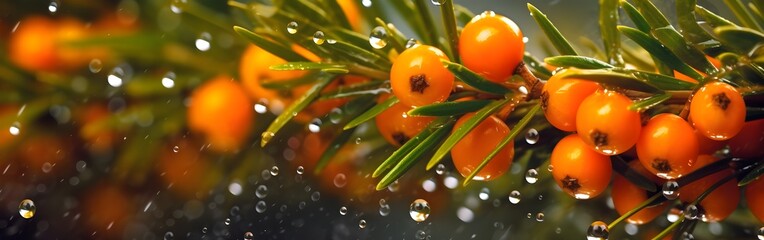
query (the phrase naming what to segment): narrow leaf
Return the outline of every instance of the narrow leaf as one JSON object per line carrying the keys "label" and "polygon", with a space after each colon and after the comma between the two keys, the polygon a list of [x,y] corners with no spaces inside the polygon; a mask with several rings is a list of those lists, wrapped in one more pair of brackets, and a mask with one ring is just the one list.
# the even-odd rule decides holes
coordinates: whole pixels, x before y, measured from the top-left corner
{"label": "narrow leaf", "polygon": [[621,6],[635,25],[640,31],[647,33],[649,33],[650,29],[651,29],[649,24],[642,14],[632,5],[625,0],[621,0],[620,2]]}
{"label": "narrow leaf", "polygon": [[367,51],[367,50],[351,44],[341,41],[337,41],[334,43],[325,43],[321,45],[328,49],[341,53],[350,60],[354,60],[374,68],[389,70],[392,65],[390,61],[386,56],[382,56],[374,52]]}
{"label": "narrow leaf", "polygon": [[[426,0],[412,0],[414,3],[414,16],[420,18],[424,28],[426,36],[424,39],[426,44],[436,46],[440,45],[438,40],[439,36],[437,32],[433,18],[428,7],[430,1]],[[447,48],[439,48],[444,50]]]}
{"label": "narrow leaf", "polygon": [[424,129],[419,133],[412,138],[407,141],[401,146],[397,149],[386,159],[378,166],[372,174],[372,177],[375,178],[379,176],[395,164],[396,164],[404,157],[413,149],[417,146],[421,145],[421,142],[430,136],[434,132],[436,128],[434,127],[438,124],[443,124],[446,118],[440,118],[430,123],[427,128]]}
{"label": "narrow leaf", "polygon": [[643,92],[656,93],[662,93],[662,90],[648,83],[629,74],[619,73],[607,70],[589,70],[569,69],[562,74],[561,78],[571,78],[587,80],[609,85]]}
{"label": "narrow leaf", "polygon": [[456,22],[454,9],[454,5],[452,0],[445,0],[440,7],[442,20],[447,34],[447,38],[452,55],[455,62],[460,62],[460,58],[458,50],[458,42],[459,38],[456,26]]}
{"label": "narrow leaf", "polygon": [[632,74],[636,77],[660,89],[668,91],[693,90],[697,85],[697,84],[685,81],[668,76],[647,71],[631,70],[626,71],[627,72]]}
{"label": "narrow leaf", "polygon": [[496,155],[509,143],[521,132],[530,121],[533,117],[541,108],[541,104],[538,103],[534,105],[516,125],[512,127],[509,134],[502,139],[487,156],[483,158],[482,162],[466,177],[463,182],[463,186],[466,186]]}
{"label": "narrow leaf", "polygon": [[265,146],[281,128],[285,126],[295,115],[306,107],[315,99],[316,99],[322,89],[328,85],[334,79],[334,75],[330,74],[324,74],[319,76],[315,85],[306,91],[304,95],[297,99],[289,106],[277,117],[271,123],[265,132],[262,133],[261,146]]}
{"label": "narrow leaf", "polygon": [[421,156],[435,147],[439,141],[441,141],[449,132],[453,124],[453,120],[436,130],[419,144],[397,163],[395,167],[382,178],[376,187],[376,190],[382,190],[391,184],[401,176],[417,162],[422,159]]}
{"label": "narrow leaf", "polygon": [[580,56],[562,55],[564,56],[549,57],[544,59],[544,63],[545,62],[554,66],[567,68],[572,67],[583,69],[595,69],[614,68],[614,66],[599,60],[588,57]]}
{"label": "narrow leaf", "polygon": [[260,83],[262,87],[270,89],[277,89],[286,90],[291,89],[295,87],[315,82],[318,77],[318,74],[306,74],[306,75],[292,79],[276,80],[267,79],[263,79]]}
{"label": "narrow leaf", "polygon": [[699,80],[703,78],[703,77],[691,67],[678,58],[677,56],[655,39],[644,33],[638,30],[624,26],[619,26],[618,30],[626,36],[641,46],[657,59],[668,66],[686,75]]}
{"label": "narrow leaf", "polygon": [[733,13],[740,21],[744,27],[750,28],[752,29],[756,29],[760,31],[764,30],[753,17],[746,7],[742,3],[741,1],[737,0],[723,0],[724,3],[731,9]]}
{"label": "narrow leaf", "polygon": [[620,52],[620,35],[617,29],[617,25],[619,21],[619,0],[600,0],[599,21],[600,30],[608,61],[608,62],[617,66],[623,66],[624,62]]}
{"label": "narrow leaf", "polygon": [[653,28],[659,28],[663,27],[670,26],[670,24],[666,17],[662,14],[658,8],[649,0],[633,0],[634,4],[645,19],[648,24]]}
{"label": "narrow leaf", "polygon": [[671,94],[669,93],[662,93],[664,94],[660,94],[649,97],[635,102],[630,105],[628,109],[633,111],[637,111],[641,112],[658,105],[663,102],[671,98]]}
{"label": "narrow leaf", "polygon": [[523,57],[523,61],[533,72],[535,76],[542,78],[547,79],[552,76],[552,72],[547,69],[540,61],[532,56],[529,52],[525,52],[524,56]]}
{"label": "narrow leaf", "polygon": [[697,46],[700,44],[708,42],[717,42],[709,34],[698,25],[697,21],[693,12],[696,4],[696,0],[676,0],[676,9],[679,28],[682,30],[682,34],[685,39],[691,42]]}
{"label": "narrow leaf", "polygon": [[329,99],[342,98],[354,96],[365,95],[377,95],[383,93],[390,93],[389,81],[376,80],[363,83],[355,84],[348,86],[341,86],[334,90],[326,92],[321,95],[320,99]]}
{"label": "narrow leaf", "polygon": [[272,70],[312,70],[333,69],[347,69],[346,65],[338,64],[327,63],[305,62],[290,62],[286,63],[277,65],[273,65],[269,67]]}
{"label": "narrow leaf", "polygon": [[553,45],[561,55],[578,55],[571,45],[559,31],[550,21],[543,13],[534,6],[528,2],[527,6],[529,10],[531,15],[540,27],[544,32]]}
{"label": "narrow leaf", "polygon": [[394,96],[392,96],[387,99],[381,103],[376,105],[370,109],[359,116],[352,120],[343,127],[344,130],[347,130],[357,126],[375,117],[379,114],[400,101]]}
{"label": "narrow leaf", "polygon": [[720,41],[726,46],[737,51],[742,54],[747,55],[755,48],[760,44],[764,43],[764,34],[754,30],[750,29],[731,26],[724,26],[713,29],[717,35]]}
{"label": "narrow leaf", "polygon": [[[677,30],[672,27],[665,27],[663,28],[654,28],[652,33],[660,42],[680,59],[687,64],[708,74],[714,74],[717,70],[707,59],[704,53],[688,43]],[[702,78],[698,81],[703,82]]]}
{"label": "narrow leaf", "polygon": [[480,110],[491,102],[490,100],[471,100],[469,101],[455,101],[439,103],[418,107],[413,109],[408,112],[408,115],[415,116],[452,116],[459,115]]}
{"label": "narrow leaf", "polygon": [[271,41],[265,38],[264,37],[244,28],[238,26],[234,26],[233,29],[240,35],[244,37],[254,44],[270,53],[279,57],[287,61],[294,62],[305,62],[309,60],[296,53],[287,47],[281,45],[277,43]]}
{"label": "narrow leaf", "polygon": [[441,60],[444,66],[453,73],[455,77],[459,79],[466,84],[480,91],[499,95],[503,95],[511,91],[502,85],[488,80],[479,75],[460,64],[443,60]]}
{"label": "narrow leaf", "polygon": [[758,178],[763,175],[764,175],[764,164],[760,163],[759,163],[757,167],[752,170],[742,178],[738,184],[739,187],[742,187],[750,183]]}
{"label": "narrow leaf", "polygon": [[730,21],[702,7],[703,6],[696,5],[695,8],[695,13],[699,15],[709,23],[712,27],[729,26],[737,26],[737,25]]}
{"label": "narrow leaf", "polygon": [[469,119],[451,134],[437,150],[433,156],[429,161],[426,168],[428,170],[435,166],[454,147],[456,143],[464,137],[481,122],[500,109],[510,101],[510,97],[506,99],[500,100],[488,104]]}

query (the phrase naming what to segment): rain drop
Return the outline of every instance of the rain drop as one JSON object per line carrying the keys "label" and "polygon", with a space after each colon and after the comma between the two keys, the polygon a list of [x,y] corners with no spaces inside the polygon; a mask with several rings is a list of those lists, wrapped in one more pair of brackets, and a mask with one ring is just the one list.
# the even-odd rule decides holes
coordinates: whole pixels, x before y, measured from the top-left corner
{"label": "rain drop", "polygon": [[525,139],[527,143],[532,145],[537,143],[539,139],[539,134],[537,130],[533,128],[531,128],[526,132]]}
{"label": "rain drop", "polygon": [[388,216],[390,214],[391,210],[390,206],[387,204],[381,204],[379,210],[379,214],[382,216]]}
{"label": "rain drop", "polygon": [[259,185],[256,189],[256,191],[255,193],[258,198],[262,198],[261,199],[266,197],[268,193],[268,190],[267,186],[263,185]]}
{"label": "rain drop", "polygon": [[345,174],[341,173],[339,173],[334,177],[333,181],[334,185],[338,188],[342,188],[347,184],[347,180]]}
{"label": "rain drop", "polygon": [[431,3],[436,6],[440,6],[444,3],[445,3],[446,0],[431,0]]}
{"label": "rain drop", "polygon": [[415,46],[420,43],[416,40],[417,39],[411,38],[409,39],[408,39],[406,43],[405,48],[411,48]]}
{"label": "rain drop", "polygon": [[244,239],[246,240],[250,240],[254,239],[254,234],[251,232],[246,232],[244,235]]}
{"label": "rain drop", "polygon": [[490,191],[489,189],[484,187],[485,188],[482,188],[478,196],[482,200],[488,200],[490,196]]}
{"label": "rain drop", "polygon": [[54,13],[56,13],[58,11],[59,5],[58,1],[51,1],[49,5],[48,6],[48,11],[53,14]]}
{"label": "rain drop", "polygon": [[201,51],[204,52],[209,50],[211,46],[210,42],[212,37],[211,38],[211,34],[207,32],[204,32],[200,34],[199,38],[196,39],[195,44],[196,48]]}
{"label": "rain drop", "polygon": [[162,86],[169,89],[174,87],[175,83],[176,74],[174,72],[170,71],[165,74],[161,80],[161,82]]}
{"label": "rain drop", "polygon": [[20,132],[20,123],[18,122],[13,122],[9,128],[9,133],[14,136],[18,136]]}
{"label": "rain drop", "polygon": [[270,174],[273,176],[277,176],[279,173],[279,168],[277,166],[273,166],[270,170]]}
{"label": "rain drop", "polygon": [[685,209],[684,214],[685,218],[692,220],[699,219],[700,215],[700,210],[696,205],[692,204],[689,204]]}
{"label": "rain drop", "polygon": [[302,166],[298,166],[296,170],[297,174],[302,175],[304,172],[304,167]]}
{"label": "rain drop", "polygon": [[364,7],[368,7],[367,8],[372,6],[372,0],[362,0],[362,2],[361,2]]}
{"label": "rain drop", "polygon": [[428,203],[426,200],[422,199],[416,199],[410,206],[410,212],[409,212],[412,219],[417,222],[421,222],[426,220],[429,216],[430,212],[430,208]]}
{"label": "rain drop", "polygon": [[170,240],[174,239],[174,233],[172,232],[166,232],[163,239],[166,240]]}
{"label": "rain drop", "polygon": [[316,31],[313,36],[313,42],[318,45],[322,45],[325,41],[325,34],[321,31]]}
{"label": "rain drop", "polygon": [[515,190],[511,191],[508,198],[510,202],[510,203],[515,204],[519,203],[521,195],[519,191]]}
{"label": "rain drop", "polygon": [[538,171],[535,169],[529,169],[526,174],[525,177],[525,179],[528,183],[533,184],[537,182],[538,178]]}
{"label": "rain drop", "polygon": [[202,233],[205,234],[208,232],[208,228],[207,227],[203,227],[202,229]]}
{"label": "rain drop", "polygon": [[423,240],[421,239],[426,239],[427,235],[427,233],[423,230],[418,230],[415,235],[416,239],[418,239]]}
{"label": "rain drop", "polygon": [[423,180],[422,187],[426,192],[433,192],[436,190],[437,186],[434,179],[428,179],[424,181]]}
{"label": "rain drop", "polygon": [[287,24],[287,31],[289,34],[293,34],[297,33],[297,29],[299,26],[297,22],[292,21]]}
{"label": "rain drop", "polygon": [[378,26],[373,29],[372,30],[370,34],[369,41],[370,44],[373,48],[378,49],[384,48],[387,44],[387,34],[383,26]]}
{"label": "rain drop", "polygon": [[359,221],[359,228],[363,229],[366,228],[367,224],[367,222],[366,221],[362,219],[362,220]]}
{"label": "rain drop", "polygon": [[224,221],[224,223],[226,226],[230,226],[231,222],[231,219],[230,218],[226,218]]}
{"label": "rain drop", "polygon": [[264,201],[261,201],[257,202],[255,209],[257,213],[264,213],[267,209],[267,205]]}
{"label": "rain drop", "polygon": [[445,171],[445,165],[441,164],[438,164],[436,168],[436,174],[441,175],[443,175]]}
{"label": "rain drop", "polygon": [[587,239],[590,240],[604,239],[608,239],[609,231],[606,224],[604,222],[600,221],[595,221],[588,227],[587,232]]}
{"label": "rain drop", "polygon": [[339,209],[339,213],[344,216],[345,215],[348,213],[348,209],[344,206],[343,206]]}
{"label": "rain drop", "polygon": [[92,59],[89,64],[88,66],[90,71],[93,73],[97,73],[101,71],[103,67],[102,61],[98,59]]}
{"label": "rain drop", "polygon": [[329,118],[332,123],[337,124],[341,122],[343,114],[341,109],[337,108],[335,108],[331,110],[329,114]]}
{"label": "rain drop", "polygon": [[541,222],[545,221],[544,220],[544,213],[537,213],[536,217],[536,221]]}
{"label": "rain drop", "polygon": [[320,198],[320,192],[317,191],[312,194],[311,195],[311,200],[314,201],[314,202],[319,200]]}
{"label": "rain drop", "polygon": [[308,130],[313,133],[317,133],[320,132],[322,121],[318,118],[314,118],[308,125]]}
{"label": "rain drop", "polygon": [[667,199],[672,200],[676,199],[679,195],[679,184],[675,181],[668,181],[663,184],[662,189],[662,193]]}
{"label": "rain drop", "polygon": [[174,153],[178,153],[179,151],[179,145],[178,147],[177,145],[173,147],[172,150]]}
{"label": "rain drop", "polygon": [[36,207],[33,201],[29,199],[24,199],[20,202],[19,207],[19,214],[24,218],[28,219],[33,217],[36,211]]}
{"label": "rain drop", "polygon": [[758,229],[757,235],[759,240],[764,240],[764,227],[762,227]]}
{"label": "rain drop", "polygon": [[120,87],[123,83],[123,78],[125,77],[125,73],[123,69],[119,67],[117,67],[113,69],[112,70],[107,77],[107,81],[110,86],[115,87]]}

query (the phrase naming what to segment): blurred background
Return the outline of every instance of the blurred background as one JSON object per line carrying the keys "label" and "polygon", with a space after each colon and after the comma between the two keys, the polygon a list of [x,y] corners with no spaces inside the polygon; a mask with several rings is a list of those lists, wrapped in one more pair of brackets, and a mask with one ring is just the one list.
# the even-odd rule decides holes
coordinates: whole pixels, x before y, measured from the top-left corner
{"label": "blurred background", "polygon": [[[563,135],[539,119],[530,125],[540,134],[517,137],[515,162],[507,174],[490,182],[475,182],[462,188],[462,178],[448,160],[434,171],[425,171],[421,163],[386,190],[375,191],[376,180],[369,173],[394,150],[377,134],[373,122],[361,126],[352,146],[343,147],[335,160],[319,175],[312,174],[318,157],[328,141],[312,119],[332,119],[338,105],[297,117],[272,144],[259,148],[260,134],[285,106],[251,97],[251,90],[231,90],[226,84],[204,85],[217,79],[245,79],[241,65],[249,43],[231,30],[234,25],[253,27],[246,13],[218,0],[51,0],[0,0],[0,215],[0,239],[508,239],[582,239],[593,220],[611,221],[618,217],[608,193],[589,200],[573,200],[551,181],[547,160],[552,147]],[[588,42],[599,45],[598,1],[516,1],[455,0],[476,14],[489,9],[513,19],[529,39],[527,50],[538,58],[546,57],[549,47],[526,9],[529,2],[545,12],[567,38],[586,54]],[[750,238],[760,226],[741,202],[738,211],[722,223],[700,223],[695,230],[697,238],[733,239]],[[642,239],[654,235],[670,224],[665,214],[647,225],[622,224],[610,231],[612,239]],[[360,15],[375,7],[391,13],[389,4],[381,0],[348,1]],[[218,104],[204,98],[243,99],[216,113],[193,109]],[[718,14],[730,17],[730,11],[720,1],[698,0],[699,4]],[[673,12],[674,1],[653,1],[664,12]],[[396,15],[382,17],[410,34]],[[240,122],[215,122],[217,115],[234,115]],[[366,36],[371,28],[366,22],[355,29]],[[265,60],[255,59],[255,65],[268,65]]]}

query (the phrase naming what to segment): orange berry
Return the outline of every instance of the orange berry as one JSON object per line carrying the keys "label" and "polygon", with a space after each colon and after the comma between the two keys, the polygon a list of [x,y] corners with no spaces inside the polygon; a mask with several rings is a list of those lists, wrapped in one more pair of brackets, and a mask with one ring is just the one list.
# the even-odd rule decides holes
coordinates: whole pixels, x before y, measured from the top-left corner
{"label": "orange berry", "polygon": [[417,45],[402,52],[393,64],[390,75],[391,88],[393,93],[403,104],[414,107],[426,105],[446,100],[452,90],[454,83],[454,75],[442,65],[441,59],[448,60],[447,56],[440,50],[434,47],[425,45]]}
{"label": "orange berry", "polygon": [[577,199],[587,199],[595,197],[605,191],[610,181],[612,173],[612,166],[610,158],[591,149],[578,134],[571,134],[560,140],[554,148],[551,154],[550,163],[553,167],[552,174],[555,181],[558,185],[565,192]]}
{"label": "orange berry", "polygon": [[[268,102],[269,107],[282,108],[289,105],[296,98],[302,95],[309,87],[308,85],[296,87],[290,91],[282,91],[266,88],[261,85],[263,81],[286,81],[304,76],[309,71],[283,71],[271,70],[269,66],[283,64],[288,62],[254,45],[250,45],[244,52],[241,58],[239,68],[239,74],[242,80],[242,83],[250,96],[256,100],[262,99]],[[300,47],[294,46],[293,50],[313,60],[318,60],[316,56]]]}
{"label": "orange berry", "polygon": [[694,129],[695,138],[697,139],[699,147],[699,154],[702,154],[711,155],[715,153],[719,150],[726,146],[727,142],[727,141],[722,140],[722,141],[713,140],[708,138],[702,134],[696,129]]}
{"label": "orange berry", "polygon": [[[682,73],[675,70],[672,72],[674,73],[674,77],[681,80],[692,83],[697,83],[699,82],[695,79],[690,77]],[[721,62],[718,60],[710,56],[706,55],[706,59],[715,67],[718,68],[721,66]],[[699,72],[701,75],[706,76],[706,74],[702,72]]]}
{"label": "orange berry", "polygon": [[[630,211],[651,197],[650,192],[637,186],[621,175],[616,175],[614,179],[611,194],[614,206],[617,212],[622,215]],[[633,224],[643,224],[652,221],[666,209],[667,202],[660,203],[661,204],[645,208],[639,211],[635,214],[627,218],[626,221]],[[660,183],[661,180],[646,170],[639,161],[633,161],[628,164],[631,168],[654,183]]]}
{"label": "orange berry", "polygon": [[215,185],[222,175],[207,159],[203,157],[200,144],[190,140],[181,139],[170,144],[163,145],[158,154],[158,160],[156,166],[156,172],[164,185],[169,186],[169,190],[183,198],[188,199],[204,198],[209,196],[209,192]]}
{"label": "orange berry", "polygon": [[397,103],[376,116],[375,120],[377,128],[381,135],[391,144],[395,146],[400,146],[426,128],[428,124],[434,120],[434,117],[416,116],[410,116],[406,113],[413,108],[400,103]]}
{"label": "orange berry", "polygon": [[731,156],[743,158],[751,158],[764,156],[764,119],[757,120],[746,122],[743,126],[741,131],[734,137],[730,139],[729,143]]}
{"label": "orange berry", "polygon": [[351,0],[337,0],[337,2],[344,13],[353,30],[356,31],[360,31],[362,26],[361,17],[361,13],[358,6],[355,1]]}
{"label": "orange berry", "polygon": [[207,140],[211,145],[211,148],[220,151],[235,151],[248,136],[253,117],[251,101],[240,84],[225,76],[219,76],[206,82],[202,85],[195,89],[191,96],[191,104],[188,108],[188,112],[187,116],[189,128],[206,136]]}
{"label": "orange berry", "polygon": [[60,20],[54,20],[46,17],[38,16],[31,16],[22,20],[17,29],[11,36],[9,42],[9,57],[14,63],[23,68],[30,71],[62,71],[71,69],[80,66],[88,61],[90,57],[86,55],[82,49],[73,49],[63,46],[64,42],[83,38],[87,35],[85,24],[77,20],[68,18]]}
{"label": "orange berry", "polygon": [[690,106],[690,117],[693,121],[693,126],[708,138],[716,140],[726,140],[735,136],[741,130],[745,120],[746,110],[744,101],[740,93],[732,86],[728,84],[720,82],[713,82],[707,84],[699,89],[693,96]]}
{"label": "orange berry", "polygon": [[576,115],[580,105],[583,100],[600,88],[598,84],[590,81],[574,79],[560,79],[561,74],[559,73],[552,76],[546,83],[543,88],[541,96],[542,107],[546,118],[550,124],[563,131],[572,132],[576,130]]}
{"label": "orange berry", "polygon": [[747,204],[749,209],[754,216],[759,219],[760,222],[764,223],[764,203],[764,185],[764,177],[760,177],[760,178],[752,182],[745,186],[745,195]]}
{"label": "orange berry", "polygon": [[513,75],[516,68],[521,62],[524,55],[524,48],[523,35],[519,27],[510,19],[491,11],[487,11],[475,17],[468,23],[464,27],[459,38],[459,53],[464,65],[473,71],[494,82],[503,82]]}
{"label": "orange berry", "polygon": [[655,116],[648,121],[647,125],[642,128],[641,135],[636,145],[638,157],[643,166],[651,172],[664,179],[673,179],[678,178],[692,171],[695,160],[698,156],[699,149],[698,142],[695,136],[694,129],[683,119],[675,114],[663,113]]}
{"label": "orange berry", "polygon": [[[465,177],[469,176],[489,153],[493,151],[501,140],[509,134],[510,128],[500,119],[494,116],[490,116],[481,122],[452,148],[451,154],[455,168]],[[507,145],[505,145],[497,155],[493,157],[487,165],[479,172],[474,176],[473,180],[491,180],[505,173],[508,169],[513,160],[514,154],[514,142],[510,141]],[[475,115],[474,113],[468,113],[461,117],[456,123],[453,129],[455,131],[464,124],[467,120]]]}
{"label": "orange berry", "polygon": [[615,155],[623,152],[634,146],[638,139],[641,128],[641,118],[639,112],[628,110],[633,101],[618,92],[605,90],[607,91],[598,91],[583,100],[580,105],[576,117],[576,128],[583,141],[599,152],[606,155]]}
{"label": "orange berry", "polygon": [[[733,178],[720,186],[713,191],[701,201],[698,207],[700,209],[701,217],[704,221],[720,221],[726,218],[736,209],[740,199],[740,190],[737,184],[737,180]],[[733,173],[732,169],[726,169],[709,175],[690,183],[685,186],[680,186],[679,194],[679,198],[682,202],[687,203],[694,201],[698,197],[712,185]],[[698,169],[713,162],[719,160],[714,157],[709,155],[699,155],[695,168]]]}
{"label": "orange berry", "polygon": [[104,235],[111,239],[123,237],[124,231],[130,221],[133,214],[137,209],[132,200],[135,196],[128,193],[120,187],[109,183],[102,183],[88,189],[84,196],[81,197],[81,203],[83,219],[86,226],[103,238]]}

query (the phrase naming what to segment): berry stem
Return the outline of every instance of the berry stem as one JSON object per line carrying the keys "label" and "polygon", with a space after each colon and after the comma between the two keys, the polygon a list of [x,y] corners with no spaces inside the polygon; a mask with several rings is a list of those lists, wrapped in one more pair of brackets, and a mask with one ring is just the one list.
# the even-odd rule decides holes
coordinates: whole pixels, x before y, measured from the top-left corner
{"label": "berry stem", "polygon": [[542,90],[545,83],[535,76],[524,62],[520,62],[515,70],[515,74],[517,74],[521,76],[525,82],[528,89],[528,93],[526,97],[526,101],[539,98],[541,95]]}
{"label": "berry stem", "polygon": [[652,238],[652,240],[658,240],[662,239],[669,234],[684,221],[685,217],[684,214],[681,214],[677,220],[669,226],[659,233],[659,234]]}
{"label": "berry stem", "polygon": [[608,229],[612,229],[618,224],[624,220],[640,211],[645,208],[649,206],[656,200],[660,197],[663,196],[659,193],[655,193],[649,198],[641,203],[636,207],[632,209],[615,220],[608,225]]}

